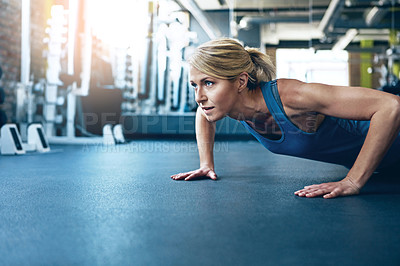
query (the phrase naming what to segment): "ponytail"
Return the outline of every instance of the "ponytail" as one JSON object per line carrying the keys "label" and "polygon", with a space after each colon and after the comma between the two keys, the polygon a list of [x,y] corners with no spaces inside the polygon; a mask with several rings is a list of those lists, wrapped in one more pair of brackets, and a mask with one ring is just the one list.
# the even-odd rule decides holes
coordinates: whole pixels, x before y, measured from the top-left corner
{"label": "ponytail", "polygon": [[250,76],[249,81],[248,87],[250,90],[254,89],[258,86],[260,82],[267,82],[272,80],[276,78],[275,68],[273,64],[268,55],[262,53],[256,49],[247,47],[245,49],[249,54],[254,66],[253,69],[249,75]]}

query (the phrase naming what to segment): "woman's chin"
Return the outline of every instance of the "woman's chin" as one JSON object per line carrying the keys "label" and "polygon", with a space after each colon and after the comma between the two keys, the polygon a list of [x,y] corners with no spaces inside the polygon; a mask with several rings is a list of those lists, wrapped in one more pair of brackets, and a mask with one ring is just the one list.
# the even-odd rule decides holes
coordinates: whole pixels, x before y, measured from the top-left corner
{"label": "woman's chin", "polygon": [[220,120],[224,118],[224,116],[208,115],[206,115],[206,118],[208,122],[215,122]]}
{"label": "woman's chin", "polygon": [[214,122],[215,122],[215,120],[211,118],[213,117],[211,116],[206,116],[207,121],[211,123]]}

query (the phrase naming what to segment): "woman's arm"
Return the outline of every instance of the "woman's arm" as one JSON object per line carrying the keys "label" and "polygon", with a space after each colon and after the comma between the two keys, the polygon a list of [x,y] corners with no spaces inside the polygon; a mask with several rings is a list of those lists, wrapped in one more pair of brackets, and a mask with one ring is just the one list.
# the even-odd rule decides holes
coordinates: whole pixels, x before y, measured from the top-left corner
{"label": "woman's arm", "polygon": [[204,116],[200,107],[196,111],[196,134],[197,144],[199,152],[200,162],[200,168],[196,170],[171,176],[172,179],[177,180],[190,180],[199,177],[205,176],[215,180],[217,179],[214,169],[214,163],[213,152],[215,132],[215,122],[209,122]]}
{"label": "woman's arm", "polygon": [[324,195],[325,198],[330,198],[358,193],[360,188],[364,185],[371,176],[398,135],[400,130],[400,97],[390,94],[370,89],[355,87],[333,86],[321,84],[310,84],[302,83],[293,90],[291,96],[287,97],[287,104],[292,107],[307,110],[312,110],[327,115],[349,119],[362,120],[370,120],[370,127],[363,146],[353,166],[348,173],[345,179],[341,181],[309,186],[294,193],[297,195],[302,196],[312,197]]}
{"label": "woman's arm", "polygon": [[215,132],[215,122],[209,122],[204,116],[200,107],[198,107],[196,114],[196,136],[197,144],[199,152],[200,163],[200,167],[207,167],[214,170],[214,161],[213,152]]}

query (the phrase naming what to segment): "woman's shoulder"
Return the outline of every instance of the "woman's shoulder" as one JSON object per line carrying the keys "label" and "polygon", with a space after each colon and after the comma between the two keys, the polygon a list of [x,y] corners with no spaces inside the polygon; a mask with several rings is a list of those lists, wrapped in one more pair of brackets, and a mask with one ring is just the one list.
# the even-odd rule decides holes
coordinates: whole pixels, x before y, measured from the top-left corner
{"label": "woman's shoulder", "polygon": [[278,91],[281,99],[281,100],[284,104],[285,105],[294,107],[295,103],[298,102],[299,98],[301,98],[303,94],[302,91],[302,87],[305,83],[301,81],[294,79],[276,79]]}
{"label": "woman's shoulder", "polygon": [[276,79],[277,84],[279,89],[288,90],[292,89],[293,90],[300,88],[305,83],[299,80],[295,79],[283,78],[279,78],[281,79]]}

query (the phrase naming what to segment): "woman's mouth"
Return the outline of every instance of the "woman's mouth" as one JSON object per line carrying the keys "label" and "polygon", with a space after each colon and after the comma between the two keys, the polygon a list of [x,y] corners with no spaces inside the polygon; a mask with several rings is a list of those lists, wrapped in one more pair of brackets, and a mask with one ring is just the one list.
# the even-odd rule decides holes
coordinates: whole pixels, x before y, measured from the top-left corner
{"label": "woman's mouth", "polygon": [[203,110],[206,114],[210,113],[213,108],[214,110],[214,107],[202,107]]}

